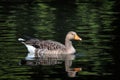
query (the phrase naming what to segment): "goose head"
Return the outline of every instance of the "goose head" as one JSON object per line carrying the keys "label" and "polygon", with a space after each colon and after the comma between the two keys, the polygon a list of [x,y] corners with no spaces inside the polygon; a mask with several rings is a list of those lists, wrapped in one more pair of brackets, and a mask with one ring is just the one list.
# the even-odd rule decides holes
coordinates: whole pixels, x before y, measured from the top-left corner
{"label": "goose head", "polygon": [[66,36],[65,43],[66,53],[68,54],[72,54],[76,52],[75,48],[73,47],[71,39],[72,40],[77,40],[81,41],[83,39],[79,37],[76,32],[72,31],[68,32],[68,34]]}
{"label": "goose head", "polygon": [[69,34],[66,35],[66,39],[71,40],[80,40],[81,41],[83,39],[79,37],[76,32],[72,31],[71,31],[67,33]]}

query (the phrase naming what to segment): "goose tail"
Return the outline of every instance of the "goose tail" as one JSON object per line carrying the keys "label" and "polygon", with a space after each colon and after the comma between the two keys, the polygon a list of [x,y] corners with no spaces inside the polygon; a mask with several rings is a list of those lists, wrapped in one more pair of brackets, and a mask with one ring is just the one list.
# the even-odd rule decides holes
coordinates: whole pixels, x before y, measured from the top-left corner
{"label": "goose tail", "polygon": [[18,42],[19,41],[25,45],[27,44],[25,42],[26,40],[22,38],[18,38]]}
{"label": "goose tail", "polygon": [[18,38],[18,41],[22,42],[26,41],[26,40],[22,38]]}

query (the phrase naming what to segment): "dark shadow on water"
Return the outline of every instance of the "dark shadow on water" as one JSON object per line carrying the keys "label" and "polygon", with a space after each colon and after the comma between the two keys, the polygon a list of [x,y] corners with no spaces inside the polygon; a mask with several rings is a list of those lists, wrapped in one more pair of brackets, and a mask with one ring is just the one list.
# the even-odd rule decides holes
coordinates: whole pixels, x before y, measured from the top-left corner
{"label": "dark shadow on water", "polygon": [[[116,80],[114,76],[115,75],[101,75],[103,74],[99,75],[101,74],[97,75],[96,74],[94,75],[89,74],[91,75],[84,75],[80,74],[80,72],[76,74],[76,77],[68,77],[68,75],[66,71],[65,73],[64,61],[62,64],[50,65],[30,65],[30,64],[26,66],[28,66],[32,68],[28,70],[33,73],[31,74],[29,74],[29,75],[31,79],[32,80],[41,80],[39,79],[45,80],[50,79],[48,80],[53,80],[54,79],[55,80],[60,79],[58,80],[63,80],[68,79],[66,80],[70,79],[68,80],[74,80],[72,79],[77,80]],[[75,67],[79,65],[79,67],[80,67],[84,66],[83,72],[85,69],[86,71],[85,66],[86,64],[88,63],[84,63],[78,62],[80,63],[75,63],[73,66]],[[24,65],[21,65],[21,67],[25,65],[26,61],[25,61]],[[22,74],[25,76],[26,75],[27,77],[27,74]]]}
{"label": "dark shadow on water", "polygon": [[[41,2],[34,2],[29,3],[29,0],[25,1],[27,0],[1,0],[0,3],[0,57],[0,79],[3,80],[40,80],[40,78],[44,79],[45,80],[54,80],[52,79],[61,80],[115,80],[119,80],[120,66],[120,53],[119,55],[120,49],[120,36],[120,15],[119,0],[63,0],[61,1],[66,3],[64,5],[58,3],[62,0],[57,1],[58,5],[53,3],[57,3],[51,0],[49,0],[49,3]],[[47,65],[39,66],[32,66],[16,65],[22,57],[24,59],[27,53],[26,48],[18,42],[17,43],[17,38],[20,37],[27,35],[29,36],[36,37],[40,39],[50,39],[58,41],[64,43],[64,38],[66,33],[71,30],[76,31],[83,39],[83,41],[79,43],[80,42],[73,42],[75,48],[78,53],[80,54],[74,62],[73,67],[82,67],[83,71],[79,72],[75,78],[69,78],[66,73],[64,69],[64,64],[48,66]],[[85,73],[85,71],[90,73],[95,72],[96,74],[92,74]],[[105,73],[110,73],[110,75],[102,75]],[[22,64],[26,63],[27,62],[23,60]],[[8,5],[7,1],[11,1]],[[19,1],[23,2],[22,3],[17,2]]]}

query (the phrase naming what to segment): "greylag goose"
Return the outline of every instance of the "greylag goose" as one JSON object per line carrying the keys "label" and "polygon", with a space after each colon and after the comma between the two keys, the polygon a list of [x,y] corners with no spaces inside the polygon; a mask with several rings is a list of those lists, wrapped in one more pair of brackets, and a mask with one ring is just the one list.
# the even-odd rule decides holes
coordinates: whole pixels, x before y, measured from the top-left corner
{"label": "greylag goose", "polygon": [[[72,44],[72,41],[70,40],[82,40],[77,34],[76,32],[72,31],[71,31],[67,33],[65,40],[65,45],[55,41],[49,40],[44,40],[34,39],[26,40],[21,38],[17,39],[22,42],[27,48],[29,53],[28,54],[26,58],[26,60],[33,59],[36,57],[46,56],[49,57],[47,56],[51,57],[56,58],[62,57],[63,58],[64,56],[64,59],[69,59],[71,60],[70,56],[65,56],[67,55],[71,55],[75,53],[76,51]],[[71,65],[71,63],[67,62],[66,65]]]}

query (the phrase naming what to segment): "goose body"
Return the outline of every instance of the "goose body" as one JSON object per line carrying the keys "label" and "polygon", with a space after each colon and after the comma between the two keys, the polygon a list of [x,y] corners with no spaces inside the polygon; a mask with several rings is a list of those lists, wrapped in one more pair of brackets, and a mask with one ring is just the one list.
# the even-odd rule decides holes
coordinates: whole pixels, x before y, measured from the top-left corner
{"label": "goose body", "polygon": [[29,53],[28,54],[26,58],[27,60],[30,56],[30,58],[40,57],[44,55],[45,56],[49,55],[49,56],[57,58],[62,56],[63,58],[63,55],[70,54],[74,54],[76,51],[72,44],[72,41],[70,40],[82,40],[77,34],[76,32],[72,31],[71,31],[67,33],[65,40],[65,44],[60,43],[60,42],[49,40],[44,40],[34,39],[26,40],[21,38],[17,39],[22,42],[27,48]]}

